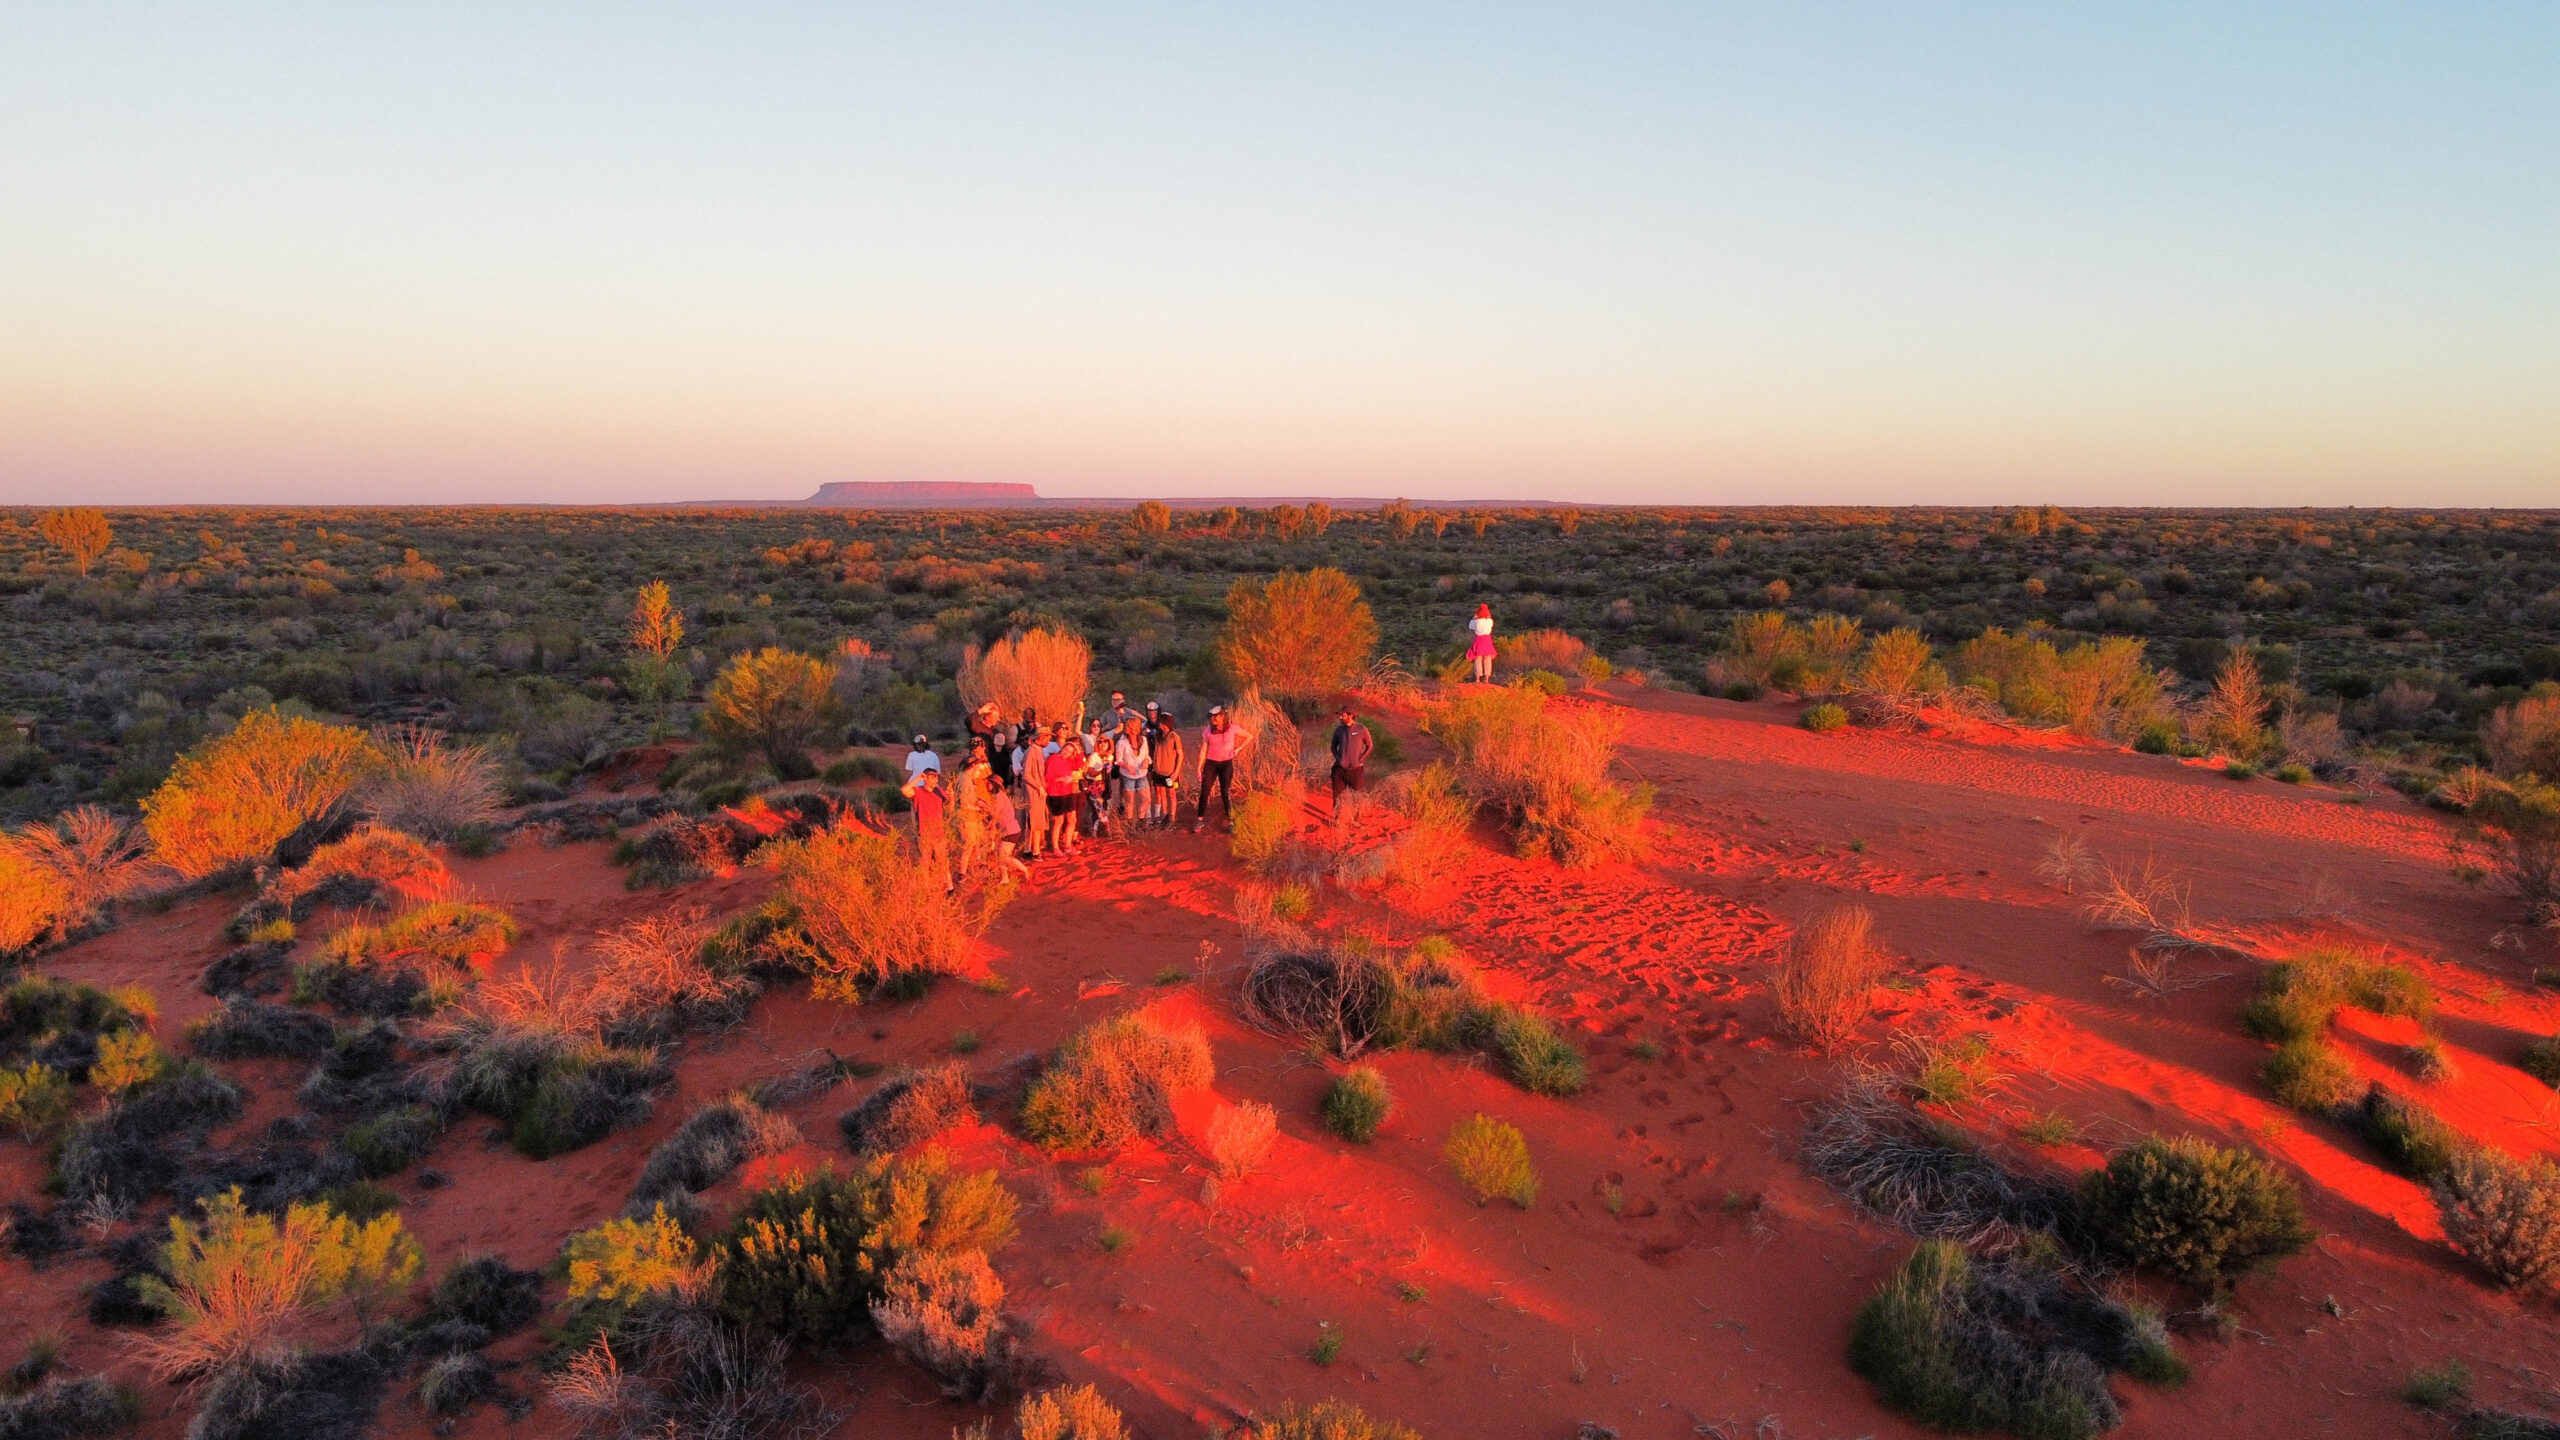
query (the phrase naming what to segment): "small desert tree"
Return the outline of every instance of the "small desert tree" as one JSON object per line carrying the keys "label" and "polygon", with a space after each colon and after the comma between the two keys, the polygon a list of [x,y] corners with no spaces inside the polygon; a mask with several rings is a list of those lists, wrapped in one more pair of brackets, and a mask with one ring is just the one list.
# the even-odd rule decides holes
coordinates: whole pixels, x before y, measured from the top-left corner
{"label": "small desert tree", "polygon": [[1266,582],[1247,577],[1236,580],[1227,597],[1229,619],[1217,642],[1217,655],[1232,680],[1286,701],[1315,701],[1347,687],[1367,666],[1378,639],[1375,619],[1354,581],[1339,569],[1319,568],[1305,572],[1283,571]]}
{"label": "small desert tree", "polygon": [[971,710],[992,702],[1008,719],[1030,709],[1044,722],[1071,718],[1086,697],[1091,659],[1091,647],[1082,637],[1061,629],[1039,628],[1011,633],[982,652],[973,649],[964,656],[957,684],[963,705]]}
{"label": "small desert tree", "polygon": [[688,678],[674,658],[685,632],[681,610],[674,603],[667,583],[658,579],[641,588],[628,622],[628,638],[633,653],[626,665],[626,684],[635,698],[654,707],[656,733],[663,733],[668,702],[682,695]]}
{"label": "small desert tree", "polygon": [[810,656],[773,646],[734,658],[713,682],[702,715],[703,727],[715,742],[732,753],[760,753],[783,779],[804,779],[816,772],[805,752],[837,720],[838,708],[828,667]]}
{"label": "small desert tree", "polygon": [[1168,532],[1171,522],[1171,510],[1164,502],[1150,500],[1137,505],[1130,514],[1130,527],[1141,535],[1161,535]]}
{"label": "small desert tree", "polygon": [[2487,780],[2465,811],[2457,849],[2457,861],[2466,867],[2483,862],[2500,884],[2522,902],[2530,919],[2536,923],[2560,922],[2560,787],[2528,776],[2512,782]]}
{"label": "small desert tree", "polygon": [[178,759],[167,780],[141,804],[155,857],[192,880],[231,866],[262,859],[303,824],[329,816],[382,767],[384,757],[363,731],[282,713],[271,708],[249,712],[229,733],[208,739]]}
{"label": "small desert tree", "polygon": [[80,507],[48,511],[39,518],[38,527],[45,539],[69,557],[79,575],[86,577],[95,563],[112,546],[112,528],[102,512],[93,508]]}

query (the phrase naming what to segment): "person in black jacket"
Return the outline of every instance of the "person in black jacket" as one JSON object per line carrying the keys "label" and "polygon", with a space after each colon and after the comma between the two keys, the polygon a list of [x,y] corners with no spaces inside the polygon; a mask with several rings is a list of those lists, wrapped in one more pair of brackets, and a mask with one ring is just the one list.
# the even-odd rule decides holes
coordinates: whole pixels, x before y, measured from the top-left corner
{"label": "person in black jacket", "polygon": [[1340,710],[1338,722],[1331,735],[1331,794],[1334,818],[1341,819],[1342,794],[1346,788],[1356,792],[1365,788],[1365,766],[1374,748],[1373,738],[1367,728],[1358,721],[1348,707]]}

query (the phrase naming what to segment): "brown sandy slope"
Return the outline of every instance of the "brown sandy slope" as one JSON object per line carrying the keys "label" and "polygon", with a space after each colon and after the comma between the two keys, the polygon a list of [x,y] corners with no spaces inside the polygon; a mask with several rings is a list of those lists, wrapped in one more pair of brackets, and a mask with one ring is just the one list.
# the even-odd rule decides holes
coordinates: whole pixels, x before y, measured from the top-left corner
{"label": "brown sandy slope", "polygon": [[[2266,1053],[2233,1024],[2261,957],[2324,935],[2390,951],[2436,983],[2459,1078],[2413,1090],[2471,1135],[2521,1151],[2560,1149],[2552,1092],[2509,1065],[2522,1043],[2560,1027],[2560,1011],[2499,936],[2505,908],[2450,878],[2438,823],[2387,796],[2364,803],[2085,746],[1794,728],[1794,710],[1614,687],[1588,702],[1624,707],[1626,765],[1660,787],[1661,847],[1649,866],[1574,872],[1507,856],[1490,829],[1436,892],[1325,895],[1318,923],[1401,939],[1446,932],[1508,993],[1565,1020],[1593,1062],[1590,1087],[1569,1101],[1531,1097],[1477,1063],[1416,1053],[1381,1057],[1400,1107],[1375,1145],[1347,1147],[1314,1120],[1332,1066],[1236,1022],[1235,871],[1216,837],[1149,837],[1046,870],[987,937],[997,988],[947,984],[922,1001],[852,1010],[777,988],[735,1032],[690,1040],[652,1124],[538,1165],[457,1124],[430,1162],[455,1182],[433,1193],[400,1183],[433,1267],[476,1253],[542,1265],[568,1233],[616,1211],[649,1149],[703,1100],[830,1053],[893,1066],[938,1061],[969,1031],[973,1069],[992,1075],[1092,1019],[1151,999],[1203,1018],[1217,1048],[1218,1084],[1183,1112],[1191,1135],[1225,1102],[1258,1097],[1280,1110],[1284,1136],[1263,1172],[1204,1194],[1205,1162],[1185,1139],[1107,1157],[1048,1158],[996,1125],[949,1137],[966,1162],[997,1166],[1025,1201],[1023,1235],[997,1267],[1061,1376],[1100,1384],[1146,1437],[1187,1440],[1281,1401],[1337,1395],[1441,1437],[1570,1437],[1588,1419],[1629,1437],[1906,1435],[1916,1428],[1876,1405],[1842,1360],[1849,1317],[1910,1246],[1804,1174],[1793,1152],[1803,1113],[1839,1071],[1776,1034],[1766,977],[1791,923],[1841,896],[1870,903],[1899,963],[1870,1051],[1896,1035],[1983,1034],[2008,1079],[1962,1121],[1993,1137],[2059,1109],[2089,1142],[2053,1154],[2067,1168],[2151,1129],[2264,1147],[2300,1175],[2321,1238],[2312,1251],[2241,1285],[2229,1338],[2181,1336],[2196,1378],[2173,1392],[2119,1382],[2131,1435],[2372,1436],[2446,1433],[2394,1397],[2411,1368],[2463,1358],[2483,1403],[2556,1409],[2553,1306],[2490,1292],[2442,1245],[2430,1203],[2342,1128],[2273,1107],[2254,1076]],[[2155,1004],[2114,985],[2127,937],[2095,932],[2035,865],[2062,832],[2121,862],[2152,856],[2193,883],[2196,915],[2235,953],[2187,965],[2204,982]],[[751,904],[760,871],[662,896],[625,894],[600,845],[525,847],[456,870],[527,923],[510,965],[656,906]],[[182,1025],[227,901],[137,920],[42,967],[80,980],[150,984]],[[801,1368],[848,1417],[836,1434],[940,1439],[982,1412],[938,1401],[924,1377],[870,1354]],[[75,1257],[38,1276],[13,1259],[2,1348],[55,1328],[76,1367],[133,1370],[119,1337],[77,1319],[78,1290],[105,1266]],[[1481,1110],[1527,1131],[1545,1186],[1533,1210],[1471,1204],[1437,1156],[1449,1125]],[[2343,1037],[2364,1070],[2388,1076],[2405,1031],[2366,1017]],[[549,1436],[567,1429],[545,1405],[515,1424],[483,1406],[455,1434]],[[859,1086],[806,1100],[794,1112],[819,1151]],[[286,1105],[294,1067],[250,1067],[257,1125]],[[405,1392],[386,1401],[380,1434],[433,1432]],[[188,1403],[160,1389],[145,1434],[177,1435]],[[14,1143],[0,1152],[20,1194],[41,1166]],[[1307,1355],[1327,1327],[1345,1341],[1330,1369]],[[1336,843],[1364,844],[1392,822],[1373,812]],[[1432,748],[1398,721],[1408,753]]]}

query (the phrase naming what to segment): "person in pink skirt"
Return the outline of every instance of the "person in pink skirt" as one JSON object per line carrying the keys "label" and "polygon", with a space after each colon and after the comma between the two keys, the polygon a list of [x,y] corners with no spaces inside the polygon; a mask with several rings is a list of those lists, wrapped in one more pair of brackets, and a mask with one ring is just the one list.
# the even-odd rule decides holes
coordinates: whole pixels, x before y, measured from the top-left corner
{"label": "person in pink skirt", "polygon": [[1472,636],[1467,652],[1472,666],[1472,678],[1477,683],[1491,683],[1496,648],[1492,636],[1494,625],[1489,604],[1480,604],[1469,626]]}

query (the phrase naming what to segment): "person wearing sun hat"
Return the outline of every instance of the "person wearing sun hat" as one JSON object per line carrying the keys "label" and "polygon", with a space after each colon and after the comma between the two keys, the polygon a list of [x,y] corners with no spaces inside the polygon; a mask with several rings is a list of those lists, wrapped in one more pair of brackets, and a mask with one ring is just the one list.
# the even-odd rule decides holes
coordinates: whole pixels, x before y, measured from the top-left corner
{"label": "person wearing sun hat", "polygon": [[1496,651],[1492,637],[1494,624],[1489,604],[1480,603],[1475,616],[1468,625],[1472,636],[1466,653],[1471,663],[1473,681],[1477,683],[1490,683]]}

